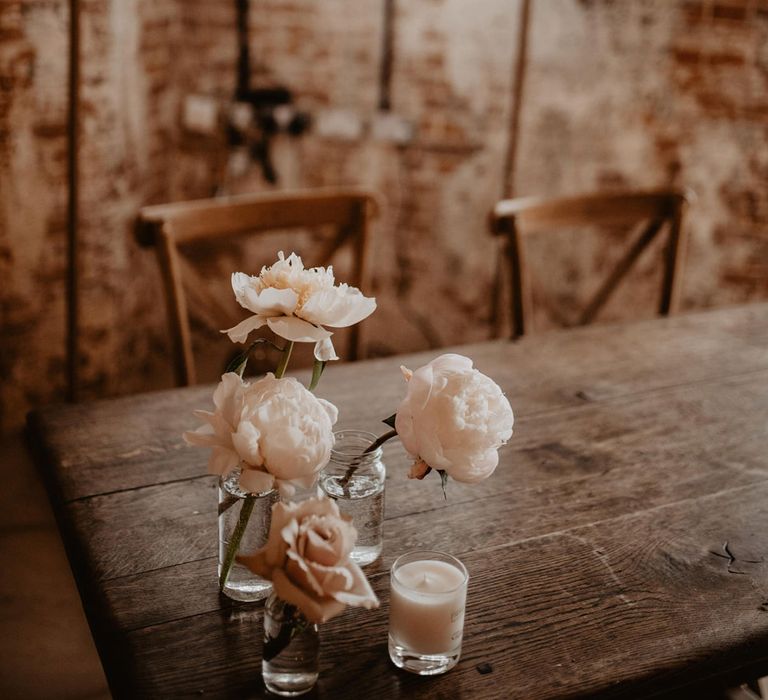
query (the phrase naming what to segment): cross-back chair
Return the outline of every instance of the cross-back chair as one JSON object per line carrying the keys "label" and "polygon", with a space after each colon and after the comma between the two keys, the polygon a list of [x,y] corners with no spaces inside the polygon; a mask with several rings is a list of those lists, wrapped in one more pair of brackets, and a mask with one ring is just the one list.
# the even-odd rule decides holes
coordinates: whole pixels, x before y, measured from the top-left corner
{"label": "cross-back chair", "polygon": [[577,320],[578,326],[592,322],[640,255],[666,226],[668,233],[664,255],[658,311],[659,315],[667,315],[678,308],[681,285],[681,270],[685,252],[685,242],[682,221],[685,209],[694,196],[689,191],[660,190],[640,192],[597,194],[551,199],[532,197],[502,200],[495,205],[489,217],[491,233],[505,237],[504,256],[511,286],[511,325],[514,338],[529,332],[532,315],[532,297],[529,272],[526,266],[524,239],[563,227],[598,226],[635,226],[638,231],[614,268],[599,287]]}
{"label": "cross-back chair", "polygon": [[[137,233],[140,244],[155,247],[163,279],[169,329],[172,341],[176,381],[179,386],[195,384],[197,379],[186,296],[182,278],[182,261],[178,247],[199,242],[224,242],[247,234],[258,235],[268,232],[331,226],[333,232],[316,257],[304,263],[326,266],[342,246],[351,245],[353,252],[353,266],[350,284],[366,291],[369,285],[368,251],[371,219],[378,213],[377,200],[372,193],[362,189],[345,188],[282,192],[275,192],[182,202],[144,207],[140,212]],[[347,358],[357,359],[360,352],[360,337],[357,325],[349,329]]]}

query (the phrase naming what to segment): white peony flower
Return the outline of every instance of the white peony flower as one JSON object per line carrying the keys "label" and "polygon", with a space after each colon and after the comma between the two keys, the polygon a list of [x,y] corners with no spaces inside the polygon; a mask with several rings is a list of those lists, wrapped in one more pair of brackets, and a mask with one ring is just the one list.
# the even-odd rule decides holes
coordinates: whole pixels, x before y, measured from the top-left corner
{"label": "white peony flower", "polygon": [[189,444],[212,447],[209,463],[209,473],[224,475],[241,466],[240,486],[251,493],[263,493],[276,487],[290,492],[292,485],[312,486],[319,471],[328,463],[334,441],[333,427],[339,413],[334,405],[316,397],[294,378],[276,379],[271,373],[251,384],[246,383],[235,373],[226,373],[214,394],[215,412],[195,411],[208,423],[196,431],[184,433],[184,438]]}
{"label": "white peony flower", "polygon": [[324,326],[336,328],[352,326],[369,316],[376,308],[376,299],[366,297],[356,288],[343,284],[335,286],[332,267],[305,269],[301,258],[293,253],[286,259],[282,250],[278,255],[278,261],[270,267],[264,267],[257,277],[238,272],[232,274],[232,285],[236,299],[240,305],[254,314],[226,332],[232,341],[244,343],[250,332],[266,325],[276,334],[291,342],[315,342],[315,357],[322,361],[338,359],[330,339],[331,333]]}
{"label": "white peony flower", "polygon": [[237,560],[256,573],[272,581],[275,593],[283,600],[298,607],[311,622],[324,622],[338,614],[348,605],[369,608],[378,607],[379,603],[360,567],[349,559],[358,535],[349,517],[341,514],[335,501],[322,497],[289,504],[277,502],[273,507],[270,531],[266,545],[253,555],[239,556]]}
{"label": "white peony flower", "polygon": [[413,372],[401,367],[408,384],[406,395],[397,410],[395,428],[405,448],[416,459],[409,477],[422,478],[430,468],[442,470],[457,481],[471,483],[485,479],[494,471],[498,463],[498,448],[511,438],[514,418],[510,404],[496,383],[473,367],[471,359],[455,354],[445,354]]}
{"label": "white peony flower", "polygon": [[219,475],[227,474],[237,467],[240,462],[240,458],[233,445],[233,436],[239,425],[243,407],[245,392],[248,386],[237,373],[226,373],[222,378],[214,393],[213,399],[215,408],[214,412],[199,410],[194,411],[195,416],[204,420],[206,424],[192,432],[185,432],[183,437],[188,444],[211,448],[208,466],[209,473]]}

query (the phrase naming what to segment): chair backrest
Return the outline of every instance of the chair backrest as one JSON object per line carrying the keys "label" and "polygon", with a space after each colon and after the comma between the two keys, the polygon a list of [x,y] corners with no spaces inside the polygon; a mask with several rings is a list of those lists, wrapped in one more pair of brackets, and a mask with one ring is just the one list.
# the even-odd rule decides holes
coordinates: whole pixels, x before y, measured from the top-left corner
{"label": "chair backrest", "polygon": [[[301,228],[331,227],[333,232],[311,264],[326,266],[342,246],[351,245],[353,252],[353,272],[349,283],[363,290],[369,287],[368,251],[371,219],[378,213],[377,199],[372,193],[361,189],[347,188],[263,193],[150,206],[141,209],[137,229],[137,238],[140,244],[155,247],[164,283],[169,328],[172,340],[175,371],[177,384],[182,386],[196,383],[196,370],[192,349],[190,325],[182,274],[179,246],[204,241],[227,241],[238,236]],[[349,329],[348,359],[358,359],[360,351],[360,337],[357,325]]]}
{"label": "chair backrest", "polygon": [[668,232],[658,309],[659,314],[667,315],[678,308],[681,285],[681,270],[685,252],[684,229],[681,224],[685,208],[694,196],[688,191],[660,190],[641,192],[598,194],[552,199],[531,197],[498,201],[490,214],[489,223],[492,234],[506,237],[505,258],[511,285],[511,322],[513,338],[529,332],[532,315],[532,298],[529,273],[526,268],[523,238],[564,227],[592,226],[640,226],[626,251],[589,302],[577,321],[580,326],[593,320],[640,255],[666,225]]}

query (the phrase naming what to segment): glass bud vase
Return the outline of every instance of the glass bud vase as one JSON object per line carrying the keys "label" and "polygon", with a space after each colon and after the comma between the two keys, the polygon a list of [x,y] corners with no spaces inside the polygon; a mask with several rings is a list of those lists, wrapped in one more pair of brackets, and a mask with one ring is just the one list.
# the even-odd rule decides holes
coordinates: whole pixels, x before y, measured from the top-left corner
{"label": "glass bud vase", "polygon": [[329,463],[319,475],[318,489],[336,501],[341,512],[351,516],[359,536],[350,558],[360,565],[370,564],[380,556],[382,549],[382,538],[386,468],[382,460],[382,447],[364,455],[365,450],[376,440],[376,436],[367,432],[355,430],[345,430],[334,433],[336,439]]}
{"label": "glass bud vase", "polygon": [[[218,525],[219,541],[218,574],[220,585],[224,569],[230,567],[222,591],[226,595],[235,600],[249,602],[264,599],[271,593],[271,582],[253,573],[248,568],[234,561],[234,555],[251,554],[265,545],[270,527],[272,505],[280,499],[277,489],[255,495],[240,488],[239,477],[242,470],[236,469],[225,477],[220,477],[218,491]],[[231,542],[240,539],[235,551],[229,546]]]}
{"label": "glass bud vase", "polygon": [[289,697],[301,695],[310,691],[317,681],[319,664],[319,628],[317,624],[309,622],[296,607],[283,601],[273,592],[267,600],[264,609],[264,628],[262,666],[262,674],[267,690],[277,695]]}

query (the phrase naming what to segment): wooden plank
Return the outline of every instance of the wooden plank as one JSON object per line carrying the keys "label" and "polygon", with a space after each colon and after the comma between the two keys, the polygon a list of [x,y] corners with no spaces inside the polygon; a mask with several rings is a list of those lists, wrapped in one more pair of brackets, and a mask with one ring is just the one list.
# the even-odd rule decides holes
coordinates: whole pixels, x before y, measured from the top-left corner
{"label": "wooden plank", "polygon": [[[681,384],[734,375],[768,368],[768,303],[619,326],[596,326],[542,335],[512,343],[505,341],[453,348],[473,358],[480,369],[494,378],[508,394],[518,419],[542,411],[550,411]],[[42,467],[56,476],[64,502],[92,495],[194,477],[205,473],[205,451],[189,449],[181,440],[181,433],[198,425],[190,411],[211,406],[212,387],[198,387],[64,407],[54,407],[33,412],[30,417],[31,437],[47,455]],[[382,419],[394,411],[404,391],[398,365],[418,366],[447,350],[328,367],[318,392],[341,407],[339,426],[354,427],[380,432]]]}
{"label": "wooden plank", "polygon": [[[386,571],[400,551],[424,547],[467,552],[588,524],[696,496],[768,480],[764,427],[768,418],[768,372],[762,385],[745,379],[665,391],[662,403],[657,395],[613,400],[609,412],[595,405],[552,416],[541,415],[527,419],[515,441],[503,451],[501,464],[493,478],[477,485],[449,484],[449,500],[444,500],[437,479],[420,482],[406,480],[404,453],[388,473],[384,555],[368,572]],[[218,605],[214,592],[216,541],[215,493],[213,479],[200,479],[94,497],[71,504],[69,514],[80,539],[89,545],[88,578],[102,581],[106,609],[121,626],[148,625],[182,617],[192,609],[209,610]],[[163,588],[178,570],[179,581],[190,582],[183,597],[165,599]],[[143,588],[153,603],[136,612],[136,591]],[[199,572],[202,579],[195,588],[187,571]],[[485,523],[489,516],[497,523],[490,530]],[[701,426],[706,426],[707,440],[702,440]],[[738,403],[739,413],[728,410]]]}
{"label": "wooden plank", "polygon": [[[359,698],[362,677],[370,697],[507,697],[644,696],[712,674],[759,667],[768,655],[768,574],[765,570],[768,466],[765,444],[768,410],[768,303],[751,307],[616,327],[595,327],[510,343],[490,343],[460,349],[505,387],[517,412],[516,433],[492,479],[475,486],[450,485],[446,503],[435,480],[417,483],[405,480],[406,458],[400,445],[387,445],[388,480],[384,558],[368,571],[386,603],[387,569],[400,550],[435,546],[462,555],[472,573],[467,641],[463,662],[444,679],[420,679],[394,671],[386,656],[386,610],[367,614],[352,610],[326,626],[320,695]],[[39,449],[91,625],[116,694],[127,697],[164,697],[202,692],[213,697],[263,694],[259,673],[260,606],[234,605],[217,595],[214,577],[216,536],[214,482],[203,474],[206,454],[184,446],[179,434],[194,424],[187,411],[210,402],[210,386],[38,412],[29,421]],[[438,353],[334,367],[323,380],[322,393],[342,407],[342,425],[378,430],[378,421],[395,407],[403,388],[396,368],[402,361],[415,367]],[[738,560],[730,563],[720,555],[727,540]],[[480,675],[475,665],[488,662],[493,672]]]}
{"label": "wooden plank", "polygon": [[[645,697],[751,664],[766,665],[768,658],[768,615],[765,611],[768,580],[766,548],[768,484],[736,488],[707,497],[686,500],[594,525],[474,552],[462,557],[471,574],[463,654],[460,664],[445,677],[421,678],[395,671],[386,653],[388,582],[386,575],[373,580],[383,606],[377,611],[350,610],[322,627],[320,697],[358,698],[364,684],[366,697],[465,697],[480,698]],[[220,610],[129,633],[125,642],[139,669],[130,697],[201,694],[206,697],[263,696],[259,675],[260,605],[240,610]],[[724,541],[730,541],[738,559],[731,571],[720,553]],[[478,664],[490,664],[491,672],[484,675],[477,671]],[[497,525],[490,517],[486,527]]]}

